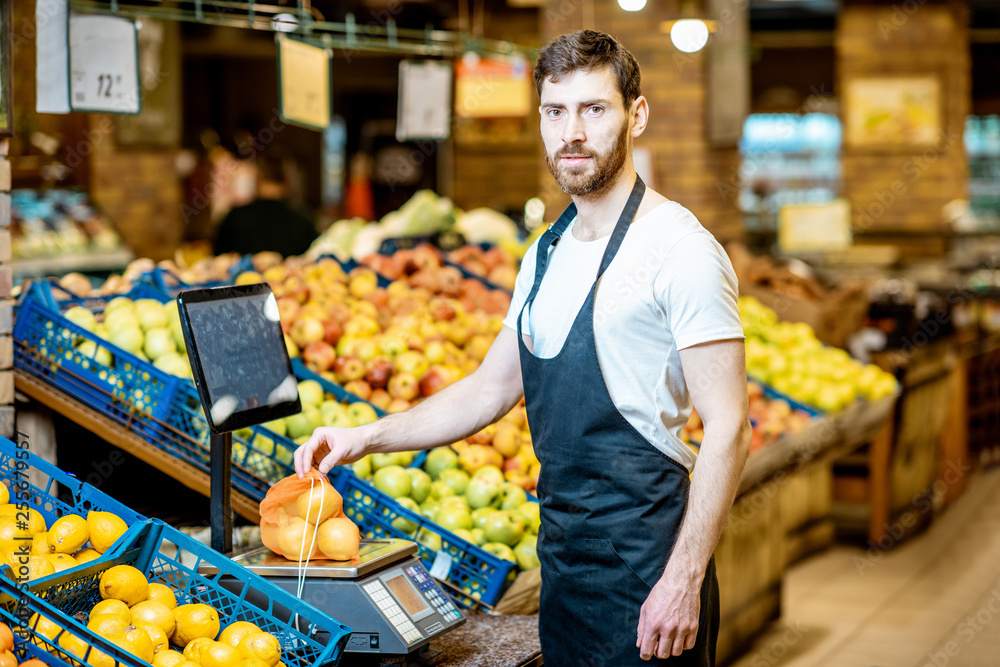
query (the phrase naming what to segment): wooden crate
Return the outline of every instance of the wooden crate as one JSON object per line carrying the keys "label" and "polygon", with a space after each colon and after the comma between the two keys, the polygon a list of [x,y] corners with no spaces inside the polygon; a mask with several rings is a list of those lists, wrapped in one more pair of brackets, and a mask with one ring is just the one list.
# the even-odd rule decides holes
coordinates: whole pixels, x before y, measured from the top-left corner
{"label": "wooden crate", "polygon": [[785,483],[780,485],[779,496],[779,512],[783,535],[783,562],[785,567],[811,554],[826,548],[832,544],[835,534],[835,526],[830,514],[832,501],[832,462],[827,460],[811,465],[789,475]]}

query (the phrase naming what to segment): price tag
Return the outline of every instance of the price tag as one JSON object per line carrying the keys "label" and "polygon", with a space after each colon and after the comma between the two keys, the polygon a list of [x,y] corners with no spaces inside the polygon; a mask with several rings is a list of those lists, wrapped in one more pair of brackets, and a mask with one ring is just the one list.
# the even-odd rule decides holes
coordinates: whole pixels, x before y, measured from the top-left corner
{"label": "price tag", "polygon": [[431,576],[439,580],[443,580],[447,579],[449,573],[452,565],[452,559],[449,553],[442,550],[437,553],[430,572]]}
{"label": "price tag", "polygon": [[399,68],[399,89],[396,137],[398,141],[417,139],[446,140],[450,134],[451,112],[452,68],[447,64],[433,61],[419,62],[401,61]]}
{"label": "price tag", "polygon": [[531,87],[531,70],[522,58],[512,58],[508,60],[482,59],[467,53],[463,58],[456,62],[455,97],[455,114],[463,118],[522,117],[531,114],[534,92]]}
{"label": "price tag", "polygon": [[119,17],[94,15],[71,12],[69,19],[70,69],[70,105],[74,111],[96,112],[120,114],[138,114],[141,109],[141,96],[139,72],[137,28],[134,21]]}
{"label": "price tag", "polygon": [[850,220],[850,203],[843,199],[837,199],[830,203],[822,205],[785,205],[779,210],[778,231],[778,244],[782,253],[789,254],[822,253],[847,250],[851,247],[853,238]]}
{"label": "price tag", "polygon": [[67,0],[36,0],[35,24],[37,28],[36,45],[36,112],[41,113],[67,114],[71,111],[69,103],[68,62],[68,7]]}
{"label": "price tag", "polygon": [[315,129],[324,129],[330,124],[331,114],[330,57],[326,49],[299,42],[287,37],[280,37],[278,44],[278,59],[280,102],[280,116],[287,122]]}

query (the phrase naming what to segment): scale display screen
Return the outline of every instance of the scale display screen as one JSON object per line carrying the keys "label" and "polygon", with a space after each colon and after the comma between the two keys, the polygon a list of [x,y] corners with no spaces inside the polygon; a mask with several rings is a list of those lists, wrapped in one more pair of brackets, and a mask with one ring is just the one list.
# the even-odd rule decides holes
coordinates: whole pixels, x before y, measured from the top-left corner
{"label": "scale display screen", "polygon": [[406,575],[401,574],[385,581],[386,585],[400,603],[404,609],[411,618],[416,618],[423,612],[428,609],[428,607],[410,584]]}
{"label": "scale display screen", "polygon": [[276,300],[268,285],[262,283],[187,291],[178,296],[183,332],[196,384],[211,430],[216,433],[223,433],[298,413],[301,409],[295,380],[281,329]]}

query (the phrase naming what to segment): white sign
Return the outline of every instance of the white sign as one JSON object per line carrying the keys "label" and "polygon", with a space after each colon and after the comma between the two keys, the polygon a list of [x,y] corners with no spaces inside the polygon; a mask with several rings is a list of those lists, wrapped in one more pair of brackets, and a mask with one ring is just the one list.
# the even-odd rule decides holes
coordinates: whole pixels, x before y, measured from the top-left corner
{"label": "white sign", "polygon": [[785,205],[779,210],[778,231],[778,244],[782,254],[802,254],[832,252],[846,250],[851,247],[853,240],[850,218],[850,204],[844,199],[837,199],[827,204],[821,205]]}
{"label": "white sign", "polygon": [[141,92],[139,80],[137,27],[134,21],[119,17],[84,14],[73,12],[69,16],[70,74],[70,103],[74,111],[98,112],[121,114],[138,114],[141,109]]}
{"label": "white sign", "polygon": [[401,61],[399,72],[399,87],[396,137],[398,141],[417,139],[445,140],[450,136],[451,113],[452,67],[448,64],[432,61],[417,62]]}
{"label": "white sign", "polygon": [[37,29],[36,38],[36,112],[41,113],[66,114],[70,112],[68,74],[68,0],[37,0],[35,16]]}

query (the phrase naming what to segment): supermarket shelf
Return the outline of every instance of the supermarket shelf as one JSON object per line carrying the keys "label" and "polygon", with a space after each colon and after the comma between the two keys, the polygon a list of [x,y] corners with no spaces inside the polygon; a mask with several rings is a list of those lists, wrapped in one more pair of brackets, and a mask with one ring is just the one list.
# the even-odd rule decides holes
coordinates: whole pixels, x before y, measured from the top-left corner
{"label": "supermarket shelf", "polygon": [[[15,373],[15,385],[17,389],[109,442],[175,479],[191,489],[210,498],[210,475],[147,442],[131,431],[66,394],[47,385],[17,369]],[[259,502],[233,489],[231,497],[233,510],[251,522],[260,523]]]}
{"label": "supermarket shelf", "polygon": [[122,269],[128,265],[135,257],[134,253],[125,247],[120,249],[103,253],[89,253],[73,254],[44,257],[14,259],[11,263],[13,274],[16,278],[25,278],[64,274],[69,272],[108,271]]}

